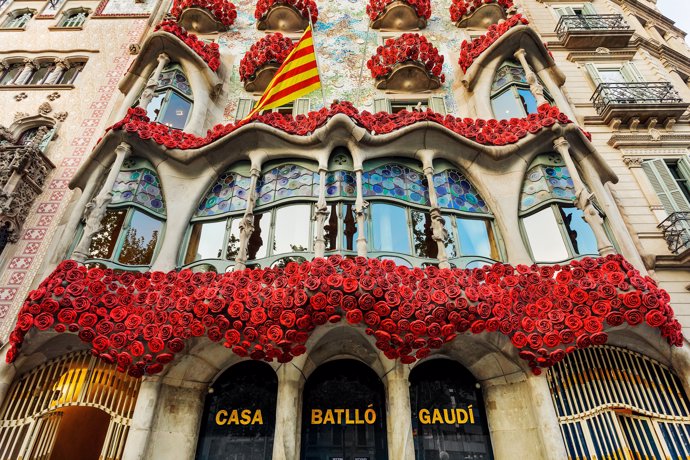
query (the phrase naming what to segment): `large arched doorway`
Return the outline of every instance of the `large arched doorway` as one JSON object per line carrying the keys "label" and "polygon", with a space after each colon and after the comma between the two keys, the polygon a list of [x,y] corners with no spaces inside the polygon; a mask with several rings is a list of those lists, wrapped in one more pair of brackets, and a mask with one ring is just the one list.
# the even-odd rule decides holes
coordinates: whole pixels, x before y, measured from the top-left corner
{"label": "large arched doorway", "polygon": [[272,458],[275,423],[278,380],[275,372],[268,364],[254,361],[246,361],[233,366],[220,376],[212,386],[206,400],[198,444],[196,458],[200,460],[268,460]]}
{"label": "large arched doorway", "polygon": [[384,388],[380,379],[369,367],[355,360],[335,360],[320,366],[308,379],[304,389],[302,424],[302,460],[387,460],[387,450]]}
{"label": "large arched doorway", "polygon": [[488,427],[480,388],[476,380],[469,371],[456,362],[446,359],[435,359],[417,365],[410,374],[410,397],[412,416],[412,422],[416,459],[421,460],[459,460],[464,459],[489,460],[493,458]]}

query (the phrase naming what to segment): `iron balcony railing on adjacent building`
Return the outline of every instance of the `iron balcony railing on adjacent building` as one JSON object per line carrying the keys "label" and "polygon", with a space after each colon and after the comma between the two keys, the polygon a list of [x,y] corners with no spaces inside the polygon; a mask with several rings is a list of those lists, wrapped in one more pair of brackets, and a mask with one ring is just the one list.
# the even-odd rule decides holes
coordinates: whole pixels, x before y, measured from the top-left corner
{"label": "iron balcony railing on adjacent building", "polygon": [[622,83],[601,83],[596,89],[591,100],[599,116],[607,123],[613,119],[618,119],[624,123],[634,118],[642,123],[652,118],[656,118],[660,123],[667,119],[680,117],[688,107],[671,83],[667,82],[626,82]]}
{"label": "iron balcony railing on adjacent building", "polygon": [[664,220],[658,226],[661,230],[671,252],[677,254],[689,248],[690,248],[690,212],[676,212],[671,214]]}
{"label": "iron balcony railing on adjacent building", "polygon": [[609,48],[626,47],[634,32],[621,15],[617,14],[609,15],[566,15],[561,17],[555,29],[559,40],[565,47],[588,48],[594,48],[603,46]]}

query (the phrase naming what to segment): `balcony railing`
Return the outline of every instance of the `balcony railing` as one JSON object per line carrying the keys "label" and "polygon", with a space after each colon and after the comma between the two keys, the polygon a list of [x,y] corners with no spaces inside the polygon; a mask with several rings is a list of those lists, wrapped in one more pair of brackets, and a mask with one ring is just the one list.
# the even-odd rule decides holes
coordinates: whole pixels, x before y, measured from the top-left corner
{"label": "balcony railing", "polygon": [[611,15],[567,15],[561,17],[557,25],[556,30],[559,40],[563,40],[567,33],[575,31],[596,31],[600,33],[603,31],[610,31],[629,30],[630,26],[627,24],[622,15],[613,14]]}
{"label": "balcony railing", "polygon": [[602,83],[597,88],[591,99],[597,112],[601,115],[612,105],[631,105],[630,109],[635,109],[637,105],[647,104],[651,105],[678,104],[683,101],[679,94],[669,82],[649,82],[629,83]]}
{"label": "balcony railing", "polygon": [[664,238],[668,245],[670,251],[676,254],[686,249],[690,248],[690,212],[674,212],[657,226],[662,230]]}

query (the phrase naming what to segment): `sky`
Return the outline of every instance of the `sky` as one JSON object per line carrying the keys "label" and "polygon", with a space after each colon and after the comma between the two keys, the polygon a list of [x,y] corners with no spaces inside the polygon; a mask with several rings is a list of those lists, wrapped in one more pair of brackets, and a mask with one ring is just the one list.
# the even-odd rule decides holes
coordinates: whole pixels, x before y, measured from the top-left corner
{"label": "sky", "polygon": [[689,34],[686,38],[686,40],[690,45],[690,0],[657,0],[657,5],[660,11],[666,16],[675,21],[675,25]]}

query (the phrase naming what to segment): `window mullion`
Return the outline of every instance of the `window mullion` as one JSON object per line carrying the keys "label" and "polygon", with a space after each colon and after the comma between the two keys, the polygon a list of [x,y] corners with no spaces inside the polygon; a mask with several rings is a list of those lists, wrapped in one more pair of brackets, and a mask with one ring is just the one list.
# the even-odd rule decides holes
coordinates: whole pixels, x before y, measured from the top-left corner
{"label": "window mullion", "polygon": [[574,249],[572,242],[569,235],[567,231],[566,224],[563,218],[563,215],[560,208],[560,204],[555,203],[550,206],[555,215],[556,221],[570,259],[578,255]]}
{"label": "window mullion", "polygon": [[120,233],[118,236],[117,242],[115,246],[112,254],[110,260],[119,261],[122,249],[123,248],[129,231],[131,227],[131,222],[133,218],[134,208],[128,206],[126,215],[121,228]]}

